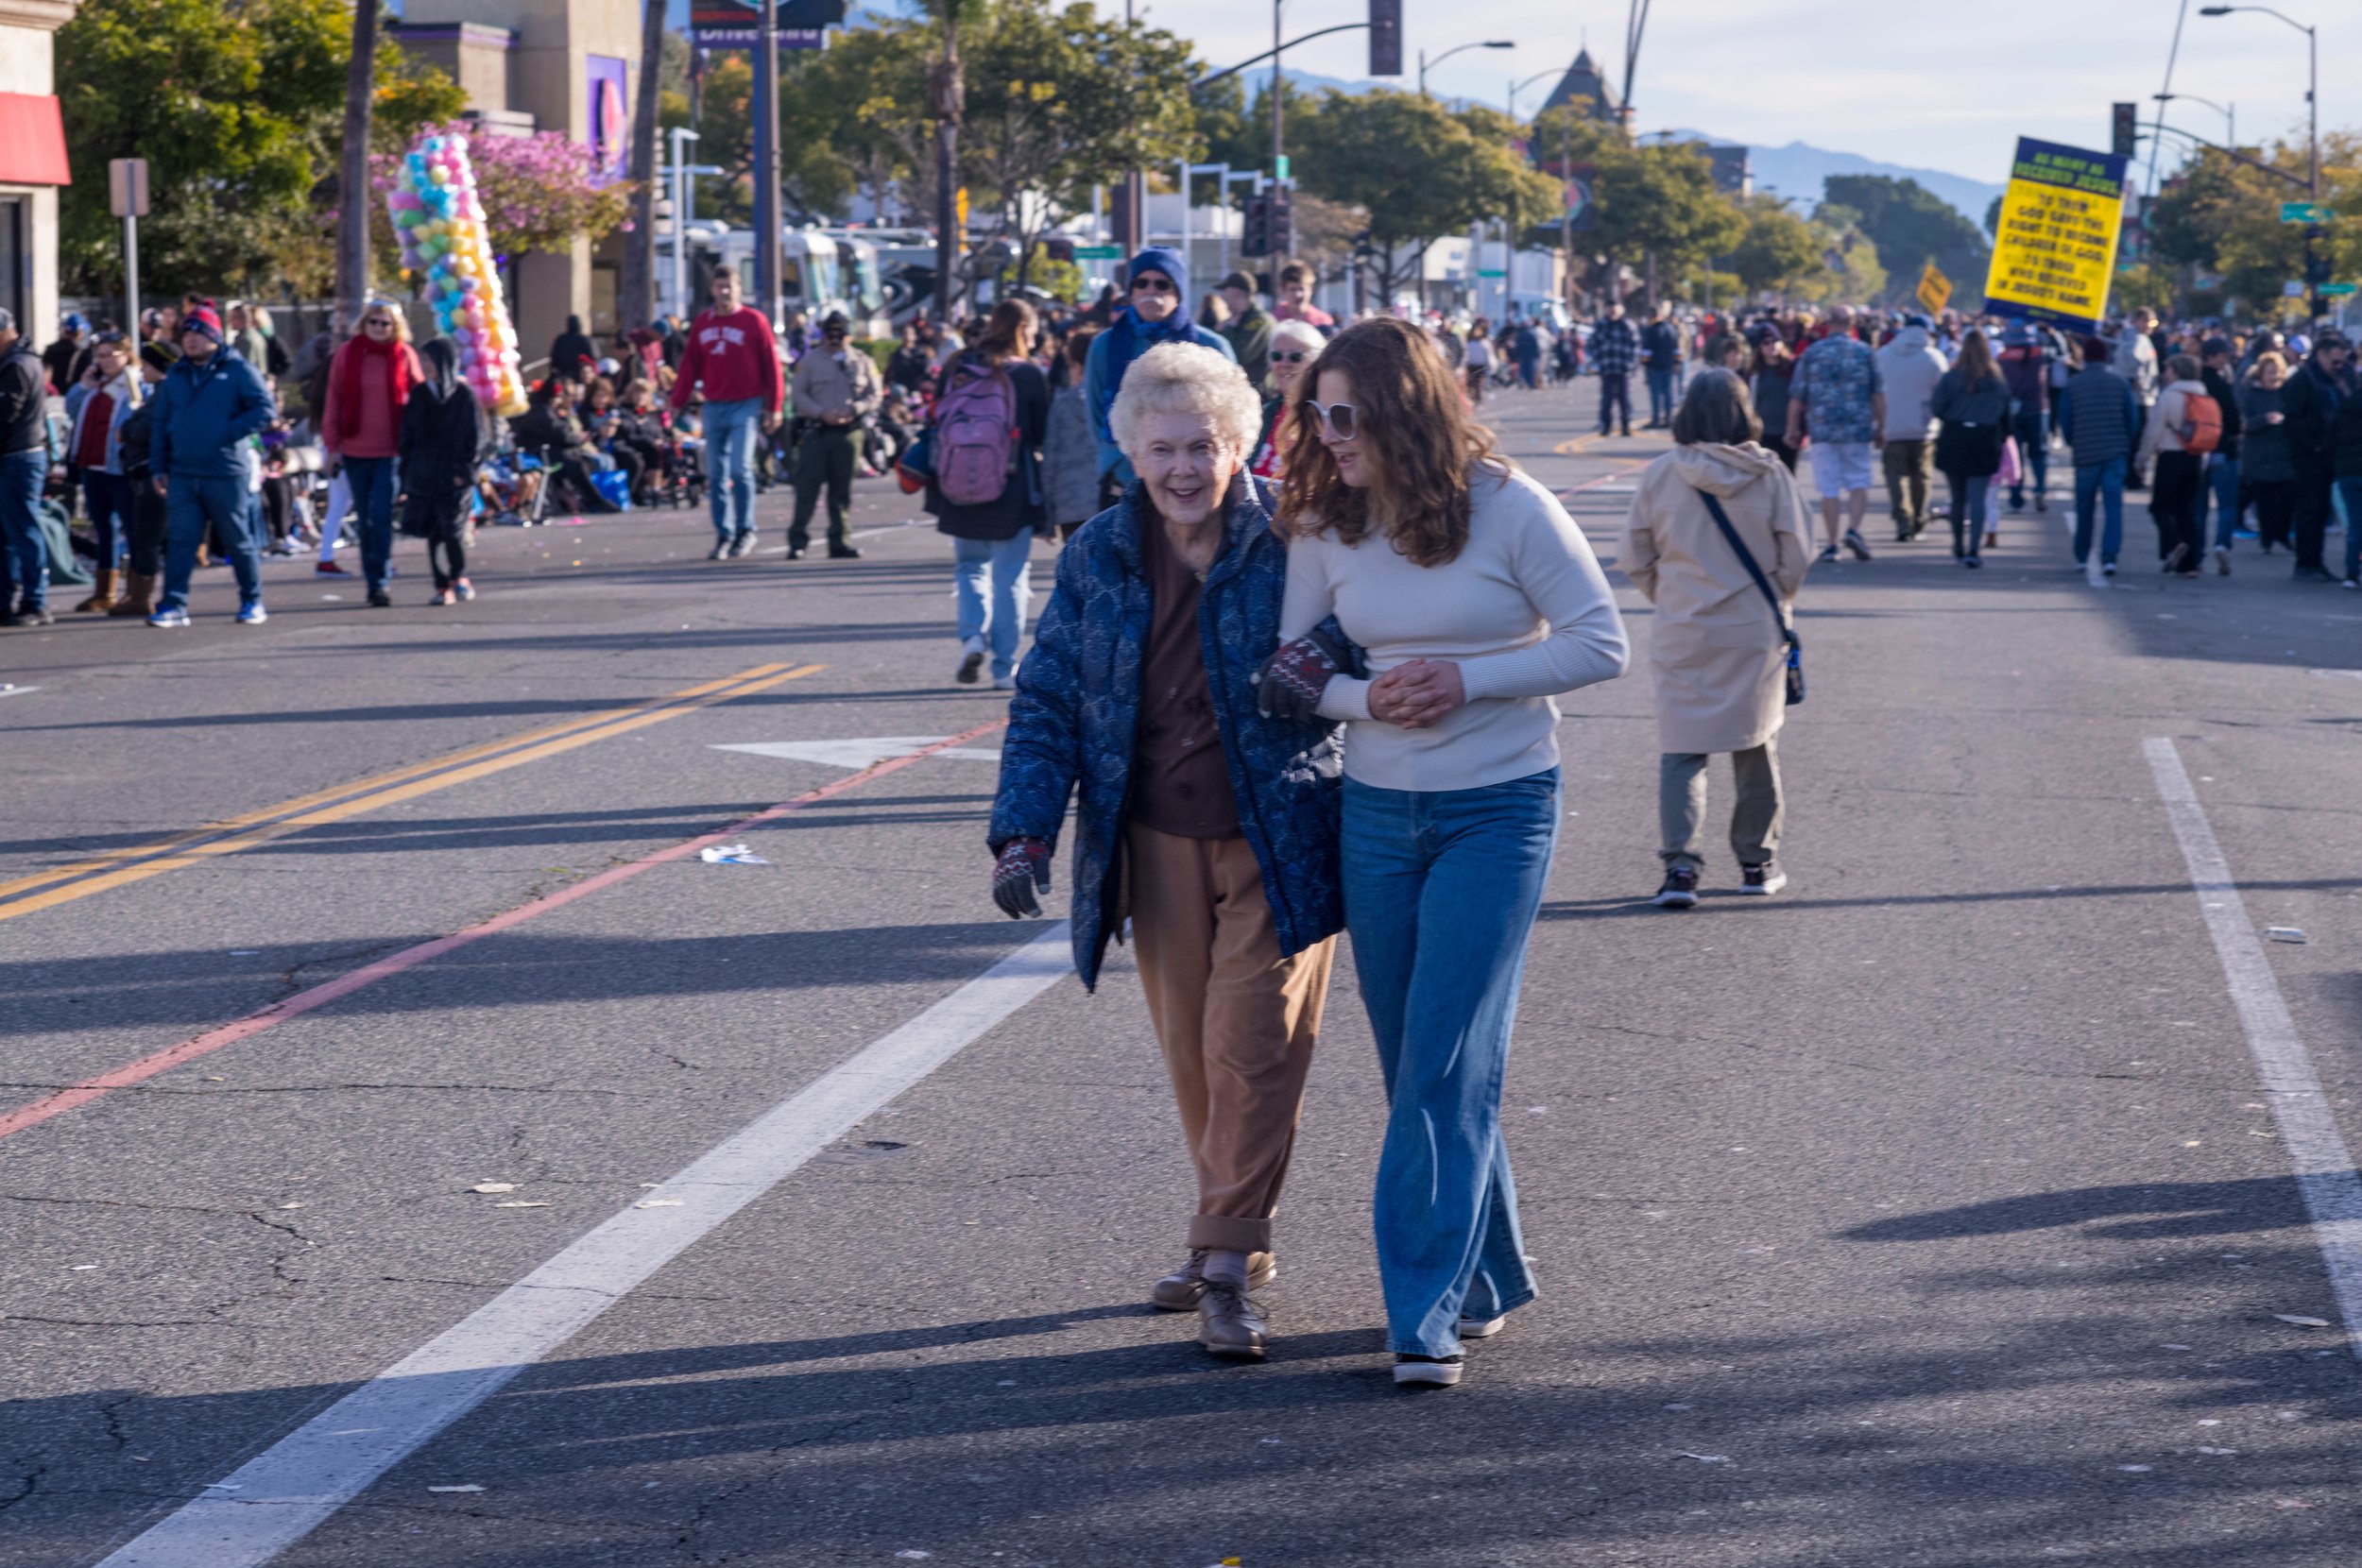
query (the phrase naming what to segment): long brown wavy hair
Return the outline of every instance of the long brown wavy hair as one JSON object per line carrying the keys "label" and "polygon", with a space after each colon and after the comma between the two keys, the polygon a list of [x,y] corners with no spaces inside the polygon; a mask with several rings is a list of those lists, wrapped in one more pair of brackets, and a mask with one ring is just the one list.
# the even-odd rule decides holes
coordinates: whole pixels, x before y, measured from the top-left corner
{"label": "long brown wavy hair", "polygon": [[[1490,433],[1471,419],[1456,381],[1429,335],[1402,320],[1381,316],[1357,322],[1333,337],[1305,370],[1278,434],[1283,457],[1278,516],[1294,534],[1309,537],[1333,529],[1343,541],[1355,545],[1378,525],[1403,555],[1424,568],[1450,563],[1469,537],[1472,471],[1481,466],[1505,474],[1511,467],[1496,451]],[[1334,370],[1350,382],[1361,450],[1372,460],[1377,485],[1358,489],[1342,482],[1334,459],[1319,440],[1319,417],[1312,407],[1322,373]],[[1383,497],[1384,521],[1373,520],[1373,491]]]}

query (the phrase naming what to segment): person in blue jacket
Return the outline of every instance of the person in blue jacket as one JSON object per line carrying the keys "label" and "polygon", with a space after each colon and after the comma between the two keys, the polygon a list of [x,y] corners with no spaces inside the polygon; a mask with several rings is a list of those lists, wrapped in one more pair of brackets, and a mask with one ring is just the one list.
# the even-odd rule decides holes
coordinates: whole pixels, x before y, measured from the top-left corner
{"label": "person in blue jacket", "polygon": [[1222,335],[1192,323],[1188,306],[1188,279],[1186,260],[1174,249],[1153,246],[1143,248],[1133,260],[1127,273],[1128,304],[1115,312],[1111,325],[1090,341],[1084,385],[1097,440],[1103,501],[1111,503],[1135,478],[1133,468],[1111,429],[1110,415],[1130,366],[1152,348],[1167,342],[1193,342],[1236,362],[1235,350]]}
{"label": "person in blue jacket", "polygon": [[147,624],[167,629],[188,626],[187,601],[197,551],[210,527],[227,543],[242,603],[236,618],[242,625],[265,622],[258,544],[253,534],[246,443],[276,417],[275,400],[256,368],[225,343],[219,318],[210,307],[199,307],[182,317],[180,338],[181,354],[157,393],[151,429],[151,481],[166,502],[166,552],[163,592]]}
{"label": "person in blue jacket", "polygon": [[1139,974],[1198,1176],[1198,1204],[1188,1229],[1189,1260],[1151,1291],[1158,1308],[1201,1313],[1200,1342],[1219,1356],[1262,1359],[1267,1326],[1246,1293],[1272,1276],[1272,1219],[1288,1162],[1343,911],[1339,845],[1342,755],[1334,724],[1265,715],[1258,705],[1259,667],[1276,653],[1288,546],[1272,525],[1270,490],[1242,470],[1260,430],[1260,401],[1237,365],[1210,349],[1177,342],[1155,345],[1131,364],[1111,424],[1138,476],[1118,503],[1085,524],[1059,554],[1055,588],[1018,677],[989,831],[996,904],[1012,916],[1036,914],[1070,798],[1076,797],[1070,922],[1075,963],[1086,986],[1095,986],[1106,944],[1130,919]]}

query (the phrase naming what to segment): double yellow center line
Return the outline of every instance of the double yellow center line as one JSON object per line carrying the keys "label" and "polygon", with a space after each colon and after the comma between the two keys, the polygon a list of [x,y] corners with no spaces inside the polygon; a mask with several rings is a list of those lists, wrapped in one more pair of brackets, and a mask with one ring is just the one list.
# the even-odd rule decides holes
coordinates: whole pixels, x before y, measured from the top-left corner
{"label": "double yellow center line", "polygon": [[0,922],[248,848],[310,827],[327,825],[555,755],[817,673],[826,666],[766,664],[636,707],[615,709],[496,741],[288,800],[178,836],[0,883]]}

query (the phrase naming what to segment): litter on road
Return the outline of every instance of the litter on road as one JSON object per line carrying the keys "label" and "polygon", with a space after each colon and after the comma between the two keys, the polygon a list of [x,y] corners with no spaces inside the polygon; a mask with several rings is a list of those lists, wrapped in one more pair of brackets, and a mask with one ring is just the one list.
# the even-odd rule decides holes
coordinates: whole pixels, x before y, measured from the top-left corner
{"label": "litter on road", "polygon": [[2269,940],[2296,945],[2309,945],[2309,936],[2301,929],[2289,927],[2268,927],[2266,933]]}
{"label": "litter on road", "polygon": [[2326,1328],[2332,1326],[2329,1321],[2317,1317],[2302,1315],[2282,1314],[2272,1314],[2276,1320],[2295,1326]]}
{"label": "litter on road", "polygon": [[516,1190],[516,1184],[504,1182],[484,1182],[474,1185],[469,1190],[478,1194],[497,1194],[510,1192]]}
{"label": "litter on road", "polygon": [[762,857],[753,854],[745,844],[725,846],[710,846],[700,851],[700,859],[708,863],[764,865],[771,863]]}

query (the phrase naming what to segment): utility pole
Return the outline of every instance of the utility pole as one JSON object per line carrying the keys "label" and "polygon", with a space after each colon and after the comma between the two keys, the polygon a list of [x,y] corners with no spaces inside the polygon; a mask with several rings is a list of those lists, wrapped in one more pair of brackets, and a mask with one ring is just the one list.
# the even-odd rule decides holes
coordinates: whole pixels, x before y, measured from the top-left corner
{"label": "utility pole", "polygon": [[783,325],[785,311],[780,264],[782,216],[779,168],[778,82],[778,0],[761,0],[761,21],[753,78],[755,121],[755,231],[756,292],[760,305],[776,332]]}
{"label": "utility pole", "polygon": [[633,199],[633,232],[626,236],[618,324],[626,329],[648,325],[656,315],[656,260],[655,206],[660,176],[659,165],[659,87],[664,38],[665,0],[642,0],[642,37],[632,124],[631,173],[636,184]]}
{"label": "utility pole", "polygon": [[348,321],[356,330],[370,286],[369,213],[371,204],[368,162],[374,95],[374,63],[378,35],[378,9],[374,0],[361,0],[353,9],[338,187],[339,222],[336,253],[336,289]]}
{"label": "utility pole", "polygon": [[[1127,281],[1130,261],[1146,243],[1147,226],[1145,207],[1147,196],[1145,172],[1135,168],[1123,175],[1117,204],[1115,242],[1123,254],[1122,264],[1126,270]],[[1127,30],[1135,25],[1134,0],[1125,0],[1125,19]]]}
{"label": "utility pole", "polygon": [[957,195],[957,139],[964,110],[964,74],[958,53],[958,6],[951,4],[941,9],[944,30],[944,52],[931,74],[930,90],[936,128],[936,277],[934,296],[934,318],[938,324],[949,324],[953,318],[954,281],[965,239]]}

